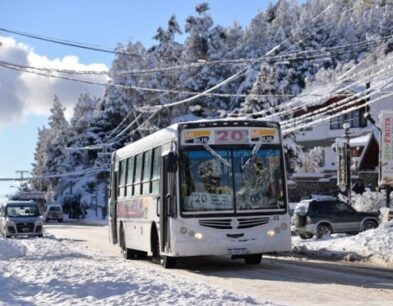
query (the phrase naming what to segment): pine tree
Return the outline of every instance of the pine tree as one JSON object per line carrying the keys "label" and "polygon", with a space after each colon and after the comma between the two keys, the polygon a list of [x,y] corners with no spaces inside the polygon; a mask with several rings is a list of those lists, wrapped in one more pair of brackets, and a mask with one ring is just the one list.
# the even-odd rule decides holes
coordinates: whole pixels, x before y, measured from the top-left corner
{"label": "pine tree", "polygon": [[32,172],[33,179],[32,184],[33,188],[40,191],[48,191],[49,179],[44,178],[47,172],[45,167],[47,163],[47,149],[49,145],[50,140],[49,131],[46,127],[38,128],[38,138],[35,150],[34,157],[34,162],[31,167],[33,167]]}
{"label": "pine tree", "polygon": [[45,175],[54,176],[49,178],[51,189],[56,191],[57,194],[61,194],[64,187],[62,183],[63,182],[61,175],[67,172],[70,168],[66,162],[66,149],[68,145],[69,137],[69,125],[64,115],[65,108],[63,106],[56,95],[54,98],[53,106],[50,110],[51,114],[49,118],[49,131],[48,129],[49,141],[46,150],[47,159],[45,165]]}

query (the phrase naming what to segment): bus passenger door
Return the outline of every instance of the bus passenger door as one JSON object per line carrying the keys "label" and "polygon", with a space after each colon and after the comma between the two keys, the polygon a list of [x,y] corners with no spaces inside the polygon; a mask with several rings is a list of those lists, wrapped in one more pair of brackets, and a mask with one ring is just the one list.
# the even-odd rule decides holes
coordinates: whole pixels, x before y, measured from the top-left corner
{"label": "bus passenger door", "polygon": [[161,173],[160,204],[159,212],[160,220],[160,250],[161,252],[165,251],[166,247],[170,248],[169,222],[169,218],[172,214],[171,209],[172,211],[175,199],[174,189],[175,175],[177,168],[177,163],[175,154],[173,152],[169,152],[169,155],[163,156],[162,161]]}
{"label": "bus passenger door", "polygon": [[115,167],[113,163],[111,166],[110,188],[110,195],[108,203],[109,207],[109,215],[108,219],[109,223],[108,230],[109,228],[109,238],[111,243],[114,244],[118,243],[117,222],[117,183],[118,181],[117,176],[117,172],[115,172]]}

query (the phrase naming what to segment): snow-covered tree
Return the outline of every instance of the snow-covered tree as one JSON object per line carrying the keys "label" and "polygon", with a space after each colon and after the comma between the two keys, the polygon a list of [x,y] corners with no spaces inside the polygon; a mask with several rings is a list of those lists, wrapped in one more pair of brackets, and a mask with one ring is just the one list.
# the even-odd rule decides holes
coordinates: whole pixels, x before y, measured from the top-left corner
{"label": "snow-covered tree", "polygon": [[49,118],[49,140],[48,145],[46,148],[46,153],[47,157],[45,167],[45,174],[50,176],[49,180],[53,190],[60,192],[63,188],[61,175],[67,172],[70,168],[66,161],[67,148],[69,141],[69,125],[64,114],[65,109],[59,100],[57,96],[54,96],[53,106],[50,110],[51,114]]}
{"label": "snow-covered tree", "polygon": [[302,155],[302,159],[300,163],[298,164],[296,168],[296,172],[305,173],[319,173],[320,171],[320,163],[322,159],[323,149],[322,147],[315,147],[308,152],[307,152]]}
{"label": "snow-covered tree", "polygon": [[35,150],[34,157],[34,161],[32,165],[33,169],[32,170],[32,175],[35,179],[32,182],[32,186],[37,190],[44,191],[48,190],[49,179],[44,178],[45,174],[47,173],[46,169],[47,159],[47,149],[49,145],[50,141],[50,135],[49,131],[46,127],[38,128],[38,138]]}

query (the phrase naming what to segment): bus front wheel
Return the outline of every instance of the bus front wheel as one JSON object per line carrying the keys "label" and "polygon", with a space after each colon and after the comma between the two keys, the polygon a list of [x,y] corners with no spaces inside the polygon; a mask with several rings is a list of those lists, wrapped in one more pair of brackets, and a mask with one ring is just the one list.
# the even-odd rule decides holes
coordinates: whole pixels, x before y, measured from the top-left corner
{"label": "bus front wheel", "polygon": [[152,260],[154,263],[161,264],[164,268],[168,269],[173,268],[176,266],[176,258],[167,256],[162,256],[160,253],[160,247],[159,243],[158,234],[156,230],[153,230],[152,239]]}
{"label": "bus front wheel", "polygon": [[175,268],[176,264],[176,258],[167,256],[162,256],[161,260],[161,264],[164,268],[168,269]]}
{"label": "bus front wheel", "polygon": [[246,264],[255,265],[260,264],[262,259],[262,254],[253,254],[249,255],[246,255],[244,258]]}

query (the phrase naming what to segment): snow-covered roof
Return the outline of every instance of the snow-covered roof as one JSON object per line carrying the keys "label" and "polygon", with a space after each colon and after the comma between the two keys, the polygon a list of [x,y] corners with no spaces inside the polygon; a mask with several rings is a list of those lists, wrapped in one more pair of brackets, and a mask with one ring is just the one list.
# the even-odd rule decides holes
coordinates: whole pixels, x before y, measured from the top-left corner
{"label": "snow-covered roof", "polygon": [[360,92],[366,88],[362,85],[356,85],[349,87],[348,82],[342,82],[340,83],[324,83],[326,84],[319,83],[315,83],[311,84],[304,89],[300,94],[290,101],[292,102],[299,103],[299,105],[303,105],[305,109],[312,106],[322,105],[328,101],[331,98],[341,94],[348,95],[352,95]]}
{"label": "snow-covered roof", "polygon": [[369,142],[372,134],[371,133],[367,133],[367,134],[360,136],[352,138],[350,138],[350,146],[356,147],[357,146],[366,146]]}

